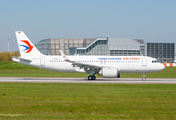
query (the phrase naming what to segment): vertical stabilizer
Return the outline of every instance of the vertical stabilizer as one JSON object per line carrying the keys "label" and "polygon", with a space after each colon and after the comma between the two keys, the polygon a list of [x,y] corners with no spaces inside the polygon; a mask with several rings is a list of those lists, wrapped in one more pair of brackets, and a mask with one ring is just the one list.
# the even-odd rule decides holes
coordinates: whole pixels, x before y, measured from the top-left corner
{"label": "vertical stabilizer", "polygon": [[38,50],[29,39],[24,33],[23,31],[15,31],[15,32],[17,39],[19,50],[22,58],[30,58],[43,56],[43,54],[41,54]]}

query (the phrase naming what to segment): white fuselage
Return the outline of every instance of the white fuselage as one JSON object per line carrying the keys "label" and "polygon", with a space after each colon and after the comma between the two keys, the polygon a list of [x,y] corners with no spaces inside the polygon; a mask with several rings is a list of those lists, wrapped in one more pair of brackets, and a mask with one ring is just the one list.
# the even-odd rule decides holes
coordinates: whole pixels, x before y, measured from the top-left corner
{"label": "white fuselage", "polygon": [[[90,65],[97,66],[97,65],[102,67],[110,67],[117,68],[120,74],[121,73],[141,73],[154,72],[159,71],[164,69],[166,67],[162,64],[157,62],[157,60],[153,58],[144,56],[67,56],[67,58],[78,63],[88,64]],[[63,57],[61,56],[39,56],[31,59],[31,62],[26,62],[22,60],[13,60],[15,61],[24,64],[40,68],[54,71],[65,72],[86,72],[82,68],[72,65],[72,63],[64,61]]]}

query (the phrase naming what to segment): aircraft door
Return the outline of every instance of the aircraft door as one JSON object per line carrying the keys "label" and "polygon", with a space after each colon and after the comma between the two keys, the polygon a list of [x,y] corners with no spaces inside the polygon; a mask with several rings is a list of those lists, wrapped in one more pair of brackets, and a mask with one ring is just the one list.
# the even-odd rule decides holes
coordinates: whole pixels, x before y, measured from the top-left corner
{"label": "aircraft door", "polygon": [[40,62],[40,66],[45,66],[45,57],[41,57]]}
{"label": "aircraft door", "polygon": [[147,57],[143,56],[142,59],[142,66],[145,67],[147,66]]}

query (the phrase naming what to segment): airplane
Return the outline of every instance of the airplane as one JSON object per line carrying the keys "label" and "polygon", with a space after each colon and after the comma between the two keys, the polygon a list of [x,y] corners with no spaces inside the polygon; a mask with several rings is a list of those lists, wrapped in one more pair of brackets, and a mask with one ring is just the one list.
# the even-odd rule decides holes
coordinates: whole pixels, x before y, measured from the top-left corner
{"label": "airplane", "polygon": [[88,76],[88,80],[94,80],[96,79],[95,74],[97,74],[106,78],[120,78],[120,73],[142,73],[142,80],[146,80],[145,73],[151,72],[155,72],[163,70],[165,67],[164,65],[160,63],[154,58],[146,56],[81,56],[75,55],[71,56],[67,56],[60,50],[61,55],[45,55],[39,52],[39,51],[33,44],[25,34],[23,31],[15,31],[16,36],[19,49],[21,57],[13,57],[13,61],[23,64],[39,68],[53,71],[64,72],[79,72],[91,74]]}

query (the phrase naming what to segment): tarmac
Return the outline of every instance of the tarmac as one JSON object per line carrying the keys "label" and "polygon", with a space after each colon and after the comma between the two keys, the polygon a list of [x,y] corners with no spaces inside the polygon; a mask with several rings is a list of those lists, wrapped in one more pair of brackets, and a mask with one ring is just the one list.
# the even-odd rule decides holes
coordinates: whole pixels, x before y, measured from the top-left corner
{"label": "tarmac", "polygon": [[98,78],[95,80],[87,80],[87,78],[60,78],[44,77],[0,77],[0,82],[10,82],[27,83],[95,83],[99,84],[104,83],[117,84],[121,83],[119,84],[176,84],[176,78],[146,78],[146,81],[142,81],[142,78]]}

